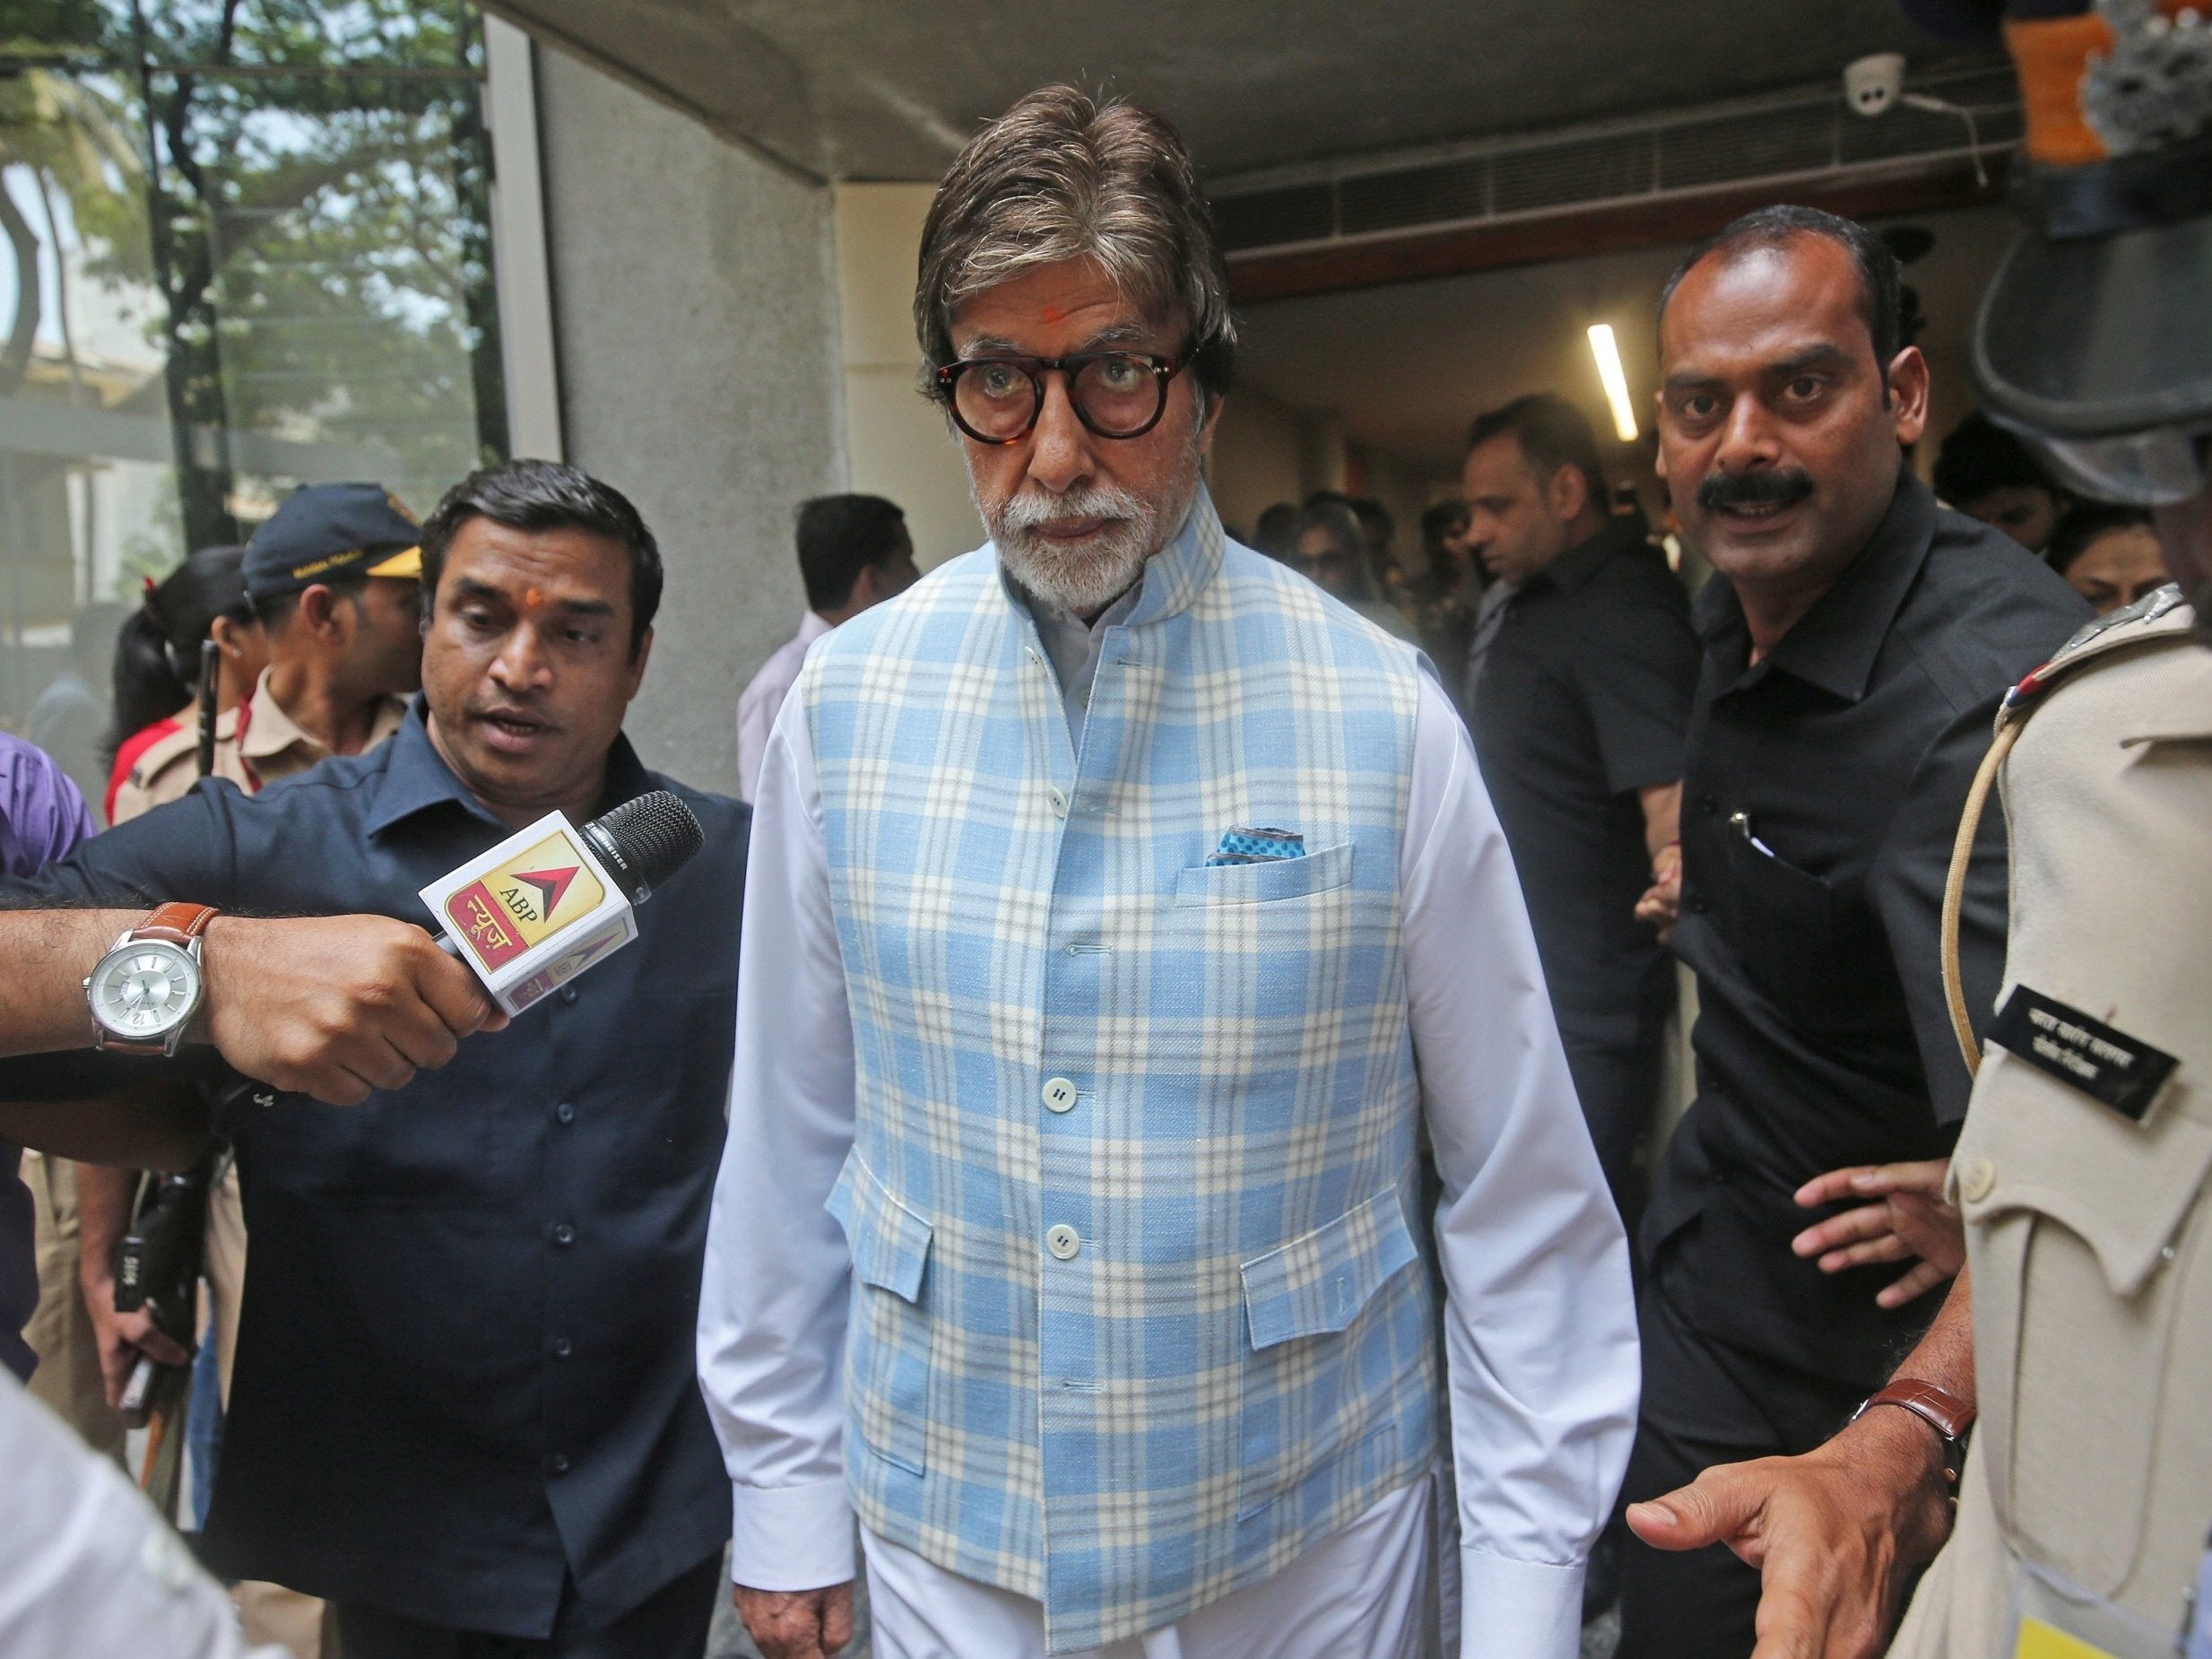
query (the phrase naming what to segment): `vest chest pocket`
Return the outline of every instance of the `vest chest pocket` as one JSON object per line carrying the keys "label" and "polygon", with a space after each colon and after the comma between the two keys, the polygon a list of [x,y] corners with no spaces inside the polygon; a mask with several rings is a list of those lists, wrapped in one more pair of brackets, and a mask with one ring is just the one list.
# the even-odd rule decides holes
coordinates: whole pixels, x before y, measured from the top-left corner
{"label": "vest chest pocket", "polygon": [[1378,1293],[1418,1257],[1395,1185],[1332,1222],[1241,1265],[1249,1344],[1240,1411],[1240,1520],[1259,1511],[1358,1444],[1369,1428],[1361,1392],[1387,1402],[1395,1377],[1365,1378],[1357,1374],[1368,1310],[1389,1302]]}
{"label": "vest chest pocket", "polygon": [[1348,886],[1352,877],[1353,845],[1346,842],[1310,851],[1302,857],[1267,860],[1260,863],[1190,867],[1179,871],[1175,891],[1177,907],[1257,905],[1305,898]]}
{"label": "vest chest pocket", "polygon": [[[2166,1477],[2154,1459],[2192,1443],[2203,1378],[2186,1353],[2205,1351],[2212,1302],[2205,1221],[2197,1215],[2212,1159],[2212,1125],[2185,1115],[2170,1097],[2139,1126],[2008,1054],[1991,1048],[1952,1174],[1970,1229],[1983,1424],[1971,1455],[1986,1459],[1999,1521],[2020,1550],[2103,1595],[2115,1594],[2140,1561],[2153,1488]],[[2204,1515],[2191,1508],[2188,1542],[2200,1545]]]}
{"label": "vest chest pocket", "polygon": [[847,1233],[855,1279],[846,1354],[847,1418],[860,1443],[887,1462],[916,1476],[924,1473],[933,1325],[923,1306],[933,1229],[930,1222],[906,1207],[867,1167],[856,1149],[848,1158],[826,1206]]}

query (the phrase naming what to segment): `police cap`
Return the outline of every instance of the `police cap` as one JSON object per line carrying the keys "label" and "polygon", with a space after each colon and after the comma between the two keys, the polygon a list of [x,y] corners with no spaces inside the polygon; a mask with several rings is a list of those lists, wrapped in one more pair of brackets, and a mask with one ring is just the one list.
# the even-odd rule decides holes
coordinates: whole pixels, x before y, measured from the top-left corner
{"label": "police cap", "polygon": [[354,574],[412,580],[421,576],[420,527],[383,487],[368,482],[308,485],[295,491],[251,534],[244,558],[243,573],[248,597],[256,604],[296,594],[316,584]]}

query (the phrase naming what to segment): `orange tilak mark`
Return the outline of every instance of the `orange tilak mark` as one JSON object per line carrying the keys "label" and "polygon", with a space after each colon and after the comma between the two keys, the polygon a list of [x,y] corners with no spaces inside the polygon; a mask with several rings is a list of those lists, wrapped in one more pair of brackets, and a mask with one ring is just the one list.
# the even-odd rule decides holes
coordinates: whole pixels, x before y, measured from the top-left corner
{"label": "orange tilak mark", "polygon": [[1055,325],[1063,319],[1065,313],[1061,308],[1048,305],[1043,310],[1043,321],[1048,325]]}
{"label": "orange tilak mark", "polygon": [[541,590],[533,586],[527,589],[524,597],[525,608],[531,610],[541,608],[545,601]]}

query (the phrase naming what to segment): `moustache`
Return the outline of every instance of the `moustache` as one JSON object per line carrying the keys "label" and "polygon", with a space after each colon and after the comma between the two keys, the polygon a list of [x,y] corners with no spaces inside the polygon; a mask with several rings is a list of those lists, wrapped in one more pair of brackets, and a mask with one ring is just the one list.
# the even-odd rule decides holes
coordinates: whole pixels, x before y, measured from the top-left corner
{"label": "moustache", "polygon": [[1095,518],[1110,522],[1125,521],[1139,515],[1141,504],[1126,491],[1096,485],[1055,495],[1022,490],[1007,499],[1002,510],[1006,526],[1015,531],[1027,530],[1054,520],[1073,518]]}
{"label": "moustache", "polygon": [[1800,467],[1773,472],[1715,473],[1707,475],[1697,486],[1695,498],[1701,508],[1710,511],[1748,506],[1791,506],[1809,497],[1816,488],[1811,474]]}

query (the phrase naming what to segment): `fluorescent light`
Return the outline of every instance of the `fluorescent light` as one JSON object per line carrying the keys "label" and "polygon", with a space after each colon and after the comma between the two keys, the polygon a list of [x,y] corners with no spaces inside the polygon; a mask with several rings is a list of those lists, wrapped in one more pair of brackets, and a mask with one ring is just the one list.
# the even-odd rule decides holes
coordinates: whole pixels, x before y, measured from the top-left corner
{"label": "fluorescent light", "polygon": [[1588,334],[1600,378],[1611,409],[1618,437],[1625,443],[1636,440],[1638,430],[1613,329],[1609,325],[1601,323],[1590,326]]}

